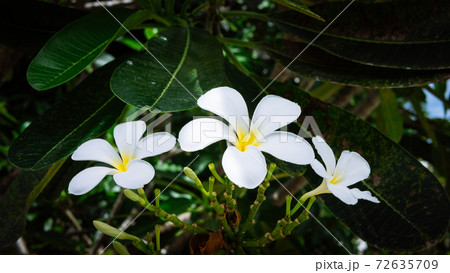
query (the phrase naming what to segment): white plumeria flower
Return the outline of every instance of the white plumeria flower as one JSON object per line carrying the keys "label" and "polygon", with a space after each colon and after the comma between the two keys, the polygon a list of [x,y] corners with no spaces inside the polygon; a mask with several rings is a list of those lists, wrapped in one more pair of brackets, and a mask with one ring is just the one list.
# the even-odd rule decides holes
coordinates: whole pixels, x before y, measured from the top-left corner
{"label": "white plumeria flower", "polygon": [[113,179],[119,186],[129,189],[136,189],[141,188],[146,184],[150,182],[154,176],[155,171],[152,165],[141,159],[153,156],[169,151],[176,145],[176,138],[169,133],[163,132],[148,135],[141,139],[142,136],[146,130],[146,124],[142,121],[134,121],[117,125],[114,129],[114,139],[119,151],[120,156],[116,151],[106,140],[100,139],[89,140],[76,149],[71,158],[77,161],[97,161],[105,163],[112,167],[108,167],[100,166],[87,168],[76,175],[71,181],[69,185],[69,193],[76,195],[81,195],[88,192],[101,182],[104,177],[108,175],[113,175]]}
{"label": "white plumeria flower", "polygon": [[265,178],[267,171],[266,161],[262,152],[268,153],[284,161],[296,164],[305,165],[310,164],[314,158],[314,152],[310,144],[302,138],[292,133],[277,131],[276,130],[296,120],[301,112],[300,106],[282,97],[271,95],[265,96],[258,104],[251,120],[250,120],[246,103],[240,93],[230,87],[218,87],[207,92],[198,99],[199,107],[214,113],[226,120],[228,125],[214,118],[203,118],[195,119],[184,126],[181,130],[179,136],[179,142],[182,150],[190,152],[198,151],[220,140],[228,140],[229,145],[223,155],[222,162],[225,173],[232,182],[239,186],[251,189],[257,187]]}
{"label": "white plumeria flower", "polygon": [[312,191],[305,194],[301,199],[303,201],[312,196],[324,193],[331,193],[348,205],[355,205],[358,201],[358,199],[364,199],[375,203],[379,203],[379,201],[376,197],[372,196],[370,191],[361,191],[356,188],[349,189],[348,187],[367,178],[370,173],[370,167],[367,161],[356,152],[343,151],[337,163],[334,154],[332,150],[322,137],[317,136],[312,139],[317,151],[325,164],[325,167],[315,158],[311,164],[311,168],[320,176],[323,177],[323,181],[321,185]]}

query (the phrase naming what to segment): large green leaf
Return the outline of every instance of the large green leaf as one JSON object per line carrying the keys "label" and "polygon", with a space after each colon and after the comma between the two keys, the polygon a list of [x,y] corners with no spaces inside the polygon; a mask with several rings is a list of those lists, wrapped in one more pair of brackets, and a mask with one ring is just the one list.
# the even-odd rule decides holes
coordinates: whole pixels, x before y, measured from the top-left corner
{"label": "large green leaf", "polygon": [[375,66],[397,68],[420,70],[427,69],[443,69],[450,68],[450,42],[441,42],[421,44],[415,44],[407,43],[403,44],[381,43],[367,42],[344,39],[328,36],[322,36],[314,41],[317,33],[298,29],[294,32],[305,41],[309,43],[313,41],[313,45],[318,47],[332,54],[345,59],[356,62]]}
{"label": "large green leaf", "polygon": [[400,112],[395,93],[390,89],[380,89],[380,104],[376,111],[376,118],[377,128],[388,136],[394,141],[398,143],[402,137],[403,133],[403,121],[401,112]]}
{"label": "large green leaf", "polygon": [[41,1],[29,0],[17,0],[13,1],[0,1],[0,43],[15,49],[26,53],[34,57],[51,36],[68,24],[86,14],[87,12],[71,8],[66,8],[46,3]]}
{"label": "large green leaf", "polygon": [[161,33],[149,41],[148,48],[151,53],[145,51],[137,54],[130,58],[118,67],[111,78],[111,87],[114,93],[125,102],[138,107],[148,107],[165,111],[178,111],[188,109],[196,106],[198,97],[210,89],[219,86],[222,81],[223,73],[223,55],[219,44],[216,39],[207,32],[194,28],[173,28]]}
{"label": "large green leaf", "polygon": [[109,91],[109,80],[113,70],[117,65],[118,61],[109,64],[95,72],[69,93],[61,101],[54,105],[46,112],[29,126],[15,141],[12,145],[9,151],[9,159],[11,163],[18,167],[23,169],[36,170],[47,166],[71,154],[79,145],[88,140],[97,137],[108,129],[114,124],[124,108],[124,104]]}
{"label": "large green leaf", "polygon": [[349,61],[338,57],[313,46],[308,47],[294,62],[294,58],[308,45],[306,43],[289,41],[283,41],[282,45],[278,46],[277,50],[268,49],[269,53],[278,61],[285,66],[289,65],[289,69],[304,76],[314,78],[318,80],[334,82],[343,84],[370,87],[400,87],[421,86],[446,79],[450,77],[450,69],[430,70],[397,69],[371,66]]}
{"label": "large green leaf", "polygon": [[[450,15],[450,1],[444,0],[397,0],[382,3],[368,4],[355,2],[343,13],[325,30],[324,35],[353,40],[388,43],[411,43],[450,42],[450,36],[448,19]],[[328,23],[332,21],[348,4],[347,2],[340,2],[318,5],[310,8],[313,12],[323,17],[327,21],[322,23],[309,17],[290,11],[272,15],[273,20],[281,26],[290,26],[289,31],[295,31],[295,29],[300,29],[312,31],[318,33],[322,31]]]}
{"label": "large green leaf", "polygon": [[38,90],[45,90],[59,85],[71,79],[82,71],[98,57],[112,41],[125,32],[124,30],[116,19],[123,23],[128,28],[146,19],[148,15],[146,11],[139,11],[133,14],[133,10],[123,9],[111,9],[112,16],[107,10],[102,10],[85,16],[72,23],[64,28],[56,34],[49,40],[30,64],[27,74],[27,78],[31,86]]}
{"label": "large green leaf", "polygon": [[19,238],[22,233],[25,226],[25,219],[29,209],[33,202],[52,179],[63,163],[62,161],[54,164],[52,167],[37,171],[22,171],[14,181],[5,194],[0,198],[0,246],[4,246],[14,242]]}
{"label": "large green leaf", "polygon": [[[270,92],[282,95],[295,96],[297,101],[302,107],[302,115],[300,119],[306,116],[313,116],[322,131],[323,135],[337,156],[344,150],[358,151],[371,165],[371,174],[369,178],[355,186],[363,190],[370,189],[382,202],[378,204],[362,200],[353,206],[348,206],[332,195],[324,195],[320,196],[335,215],[339,218],[354,232],[363,239],[378,247],[399,250],[413,250],[432,246],[440,240],[446,231],[449,223],[450,215],[450,203],[447,194],[437,179],[419,161],[397,144],[385,136],[369,124],[350,113],[340,108],[311,97],[305,92],[292,85],[275,82],[268,88]],[[318,186],[322,180],[310,169],[306,173],[314,186]]]}

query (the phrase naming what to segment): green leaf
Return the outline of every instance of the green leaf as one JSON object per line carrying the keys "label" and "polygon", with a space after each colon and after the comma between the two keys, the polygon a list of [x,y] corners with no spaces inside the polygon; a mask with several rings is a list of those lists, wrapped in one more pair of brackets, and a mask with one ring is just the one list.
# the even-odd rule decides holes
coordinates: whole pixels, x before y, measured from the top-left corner
{"label": "green leaf", "polygon": [[46,112],[29,126],[15,141],[12,145],[9,151],[9,159],[12,164],[22,169],[35,170],[48,166],[71,154],[78,146],[88,140],[99,136],[112,126],[116,121],[124,108],[124,104],[113,95],[109,90],[109,80],[113,70],[119,61],[115,61],[103,67],[95,72],[69,93],[59,102],[54,105]]}
{"label": "green leaf", "polygon": [[399,109],[395,93],[390,89],[383,89],[379,91],[380,93],[380,104],[376,112],[376,118],[377,128],[388,136],[394,141],[398,143],[402,137],[403,133],[403,122],[402,115]]}
{"label": "green leaf", "polygon": [[323,18],[313,12],[304,4],[297,0],[273,0],[271,1],[280,4],[296,11],[304,14],[311,17],[321,21],[325,21]]}
{"label": "green leaf", "polygon": [[402,87],[421,86],[446,79],[450,77],[450,69],[430,70],[424,70],[402,69],[378,67],[358,63],[346,60],[338,57],[313,46],[308,47],[301,56],[292,62],[307,45],[307,43],[287,41],[283,41],[282,45],[278,45],[277,49],[270,48],[266,47],[266,49],[277,61],[286,66],[292,71],[304,76],[327,82],[332,82],[349,85],[353,85],[367,87],[390,87],[395,88]]}
{"label": "green leaf", "polygon": [[15,242],[21,235],[25,226],[25,219],[29,209],[33,202],[52,179],[64,162],[60,161],[49,168],[37,171],[22,171],[14,181],[5,194],[0,200],[0,246],[4,246]]}
{"label": "green leaf", "polygon": [[51,4],[45,3],[41,1],[25,0],[16,0],[14,1],[1,1],[0,6],[0,43],[25,53],[33,58],[51,37],[51,36],[68,24],[86,14],[87,12],[71,8],[66,8]]}
{"label": "green leaf", "polygon": [[[370,4],[355,2],[343,13],[325,31],[323,35],[352,40],[383,43],[419,43],[450,42],[450,33],[447,27],[450,14],[450,2],[446,0],[397,0],[380,3]],[[327,23],[314,20],[309,17],[290,11],[271,15],[274,22],[278,24],[282,27],[290,27],[285,30],[296,32],[295,29],[301,29],[319,33],[348,5],[347,1],[337,3],[328,3],[311,7],[312,12],[319,14],[324,18]]]}
{"label": "green leaf", "polygon": [[[277,94],[296,94],[296,100],[302,108],[302,114],[301,119],[307,116],[313,116],[326,140],[338,157],[343,150],[357,151],[369,162],[371,169],[371,174],[368,179],[355,185],[362,190],[370,190],[382,202],[378,204],[362,200],[353,206],[349,206],[330,194],[319,195],[332,212],[354,232],[364,240],[380,248],[409,251],[433,246],[442,238],[447,229],[450,218],[450,203],[447,194],[437,179],[417,160],[409,153],[381,133],[369,124],[350,113],[336,106],[321,101],[310,96],[305,92],[292,85],[275,82],[269,87],[269,92]],[[318,186],[322,180],[310,168],[306,173],[314,186]]]}
{"label": "green leaf", "polygon": [[102,10],[85,16],[65,27],[51,38],[32,61],[28,69],[27,78],[31,86],[38,90],[46,90],[64,83],[76,76],[95,60],[105,49],[108,45],[118,37],[122,35],[125,31],[116,19],[123,23],[128,29],[144,20],[148,17],[148,12],[144,11],[139,11],[133,14],[133,10],[123,9],[111,9],[112,16],[107,10]]}
{"label": "green leaf", "polygon": [[334,84],[330,83],[323,83],[318,87],[310,91],[310,95],[323,101],[327,101],[330,98],[341,89],[344,87],[341,85]]}
{"label": "green leaf", "polygon": [[133,56],[119,66],[114,73],[111,79],[111,87],[114,93],[125,102],[137,107],[148,107],[165,111],[178,111],[192,108],[197,106],[196,100],[205,92],[221,84],[223,75],[223,55],[218,41],[207,32],[194,28],[173,28],[160,33],[149,41],[148,48],[151,53],[144,51]]}
{"label": "green leaf", "polygon": [[314,41],[318,33],[298,29],[294,33],[308,43],[315,41],[313,45],[320,48],[325,51],[341,58],[363,64],[382,67],[410,69],[418,70],[439,69],[443,69],[450,68],[450,52],[448,49],[450,46],[450,42],[442,42],[419,44],[414,44],[408,43],[402,44],[380,43],[357,41],[326,36],[322,36],[318,39]]}

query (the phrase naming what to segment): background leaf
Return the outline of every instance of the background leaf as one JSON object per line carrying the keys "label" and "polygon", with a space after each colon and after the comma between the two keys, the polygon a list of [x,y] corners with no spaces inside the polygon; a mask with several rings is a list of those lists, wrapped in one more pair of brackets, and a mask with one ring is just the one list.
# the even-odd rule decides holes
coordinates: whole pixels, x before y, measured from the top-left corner
{"label": "background leaf", "polygon": [[161,33],[149,41],[148,48],[154,57],[146,51],[136,54],[118,67],[111,78],[111,87],[114,93],[125,102],[138,107],[148,107],[165,111],[178,111],[188,109],[197,106],[196,99],[205,92],[220,85],[223,75],[223,58],[220,46],[216,39],[207,32],[194,28],[173,28]]}
{"label": "background leaf", "polygon": [[273,0],[271,1],[280,4],[296,11],[304,14],[311,17],[321,21],[325,21],[323,18],[313,12],[304,4],[297,0]]}
{"label": "background leaf", "polygon": [[25,226],[25,218],[31,205],[37,197],[52,179],[63,163],[63,161],[54,164],[52,167],[37,171],[24,171],[20,173],[8,190],[0,200],[0,246],[7,245],[16,241],[20,236]]}
{"label": "background leaf", "polygon": [[403,135],[403,121],[402,116],[400,112],[395,93],[390,89],[383,89],[379,91],[380,95],[380,104],[377,110],[376,114],[376,118],[377,128],[388,136],[394,141],[398,143]]}
{"label": "background leaf", "polygon": [[[448,18],[450,15],[450,2],[445,0],[430,0],[426,1],[418,0],[397,0],[371,4],[367,4],[356,1],[324,32],[324,35],[353,40],[388,43],[415,43],[450,42],[450,34],[448,31]],[[329,3],[310,7],[313,12],[322,16],[326,22],[321,22],[291,11],[271,15],[275,22],[281,26],[285,25],[293,28],[286,29],[293,32],[295,28],[311,31],[318,33],[342,11],[348,3],[344,2]]]}
{"label": "background leaf", "polygon": [[[338,38],[324,35],[314,41],[313,46],[318,47],[325,51],[334,55],[345,59],[351,61],[372,66],[409,69],[417,70],[438,69],[443,69],[450,68],[450,53],[448,49],[450,46],[450,42],[418,43],[406,43],[400,44],[358,41]],[[294,33],[308,43],[312,42],[318,33],[297,29]]]}
{"label": "background leaf", "polygon": [[115,18],[122,22],[129,27],[145,19],[147,13],[142,11],[138,12],[130,19],[126,20],[129,16],[133,14],[133,10],[123,9],[112,9],[113,16],[107,11],[103,9],[97,12],[87,15],[72,23],[53,36],[40,51],[30,64],[27,74],[27,78],[31,86],[38,90],[45,90],[59,85],[71,79],[82,71],[100,55],[113,40],[125,32]]}
{"label": "background leaf", "polygon": [[66,8],[46,3],[42,1],[26,0],[16,0],[14,1],[1,1],[0,6],[0,43],[1,43],[34,57],[51,36],[68,24],[81,17],[88,12],[71,8]]}
{"label": "background leaf", "polygon": [[11,146],[9,153],[9,159],[11,163],[22,169],[35,170],[45,167],[69,155],[81,144],[90,139],[97,137],[111,127],[116,121],[124,108],[124,104],[113,95],[109,90],[109,80],[113,70],[117,66],[117,62],[113,62],[95,72],[85,80],[59,102],[53,106],[39,118],[30,125],[15,141]]}
{"label": "background leaf", "polygon": [[[434,245],[440,240],[447,229],[450,217],[450,203],[447,194],[436,178],[418,161],[409,153],[379,132],[369,124],[353,115],[335,106],[325,103],[310,96],[305,92],[291,85],[274,82],[269,89],[272,93],[288,96],[294,95],[296,100],[302,107],[302,117],[312,115],[315,119],[328,143],[337,156],[343,150],[349,150],[358,152],[368,161],[371,167],[371,174],[369,178],[355,186],[363,190],[369,189],[380,199],[381,203],[377,204],[366,201],[359,201],[356,205],[350,207],[331,195],[324,195],[320,196],[333,213],[361,238],[378,247],[396,250],[405,250],[420,249]],[[318,186],[321,181],[310,168],[307,173],[314,186]]]}
{"label": "background leaf", "polygon": [[284,66],[289,66],[289,70],[296,72],[303,76],[316,79],[316,80],[333,82],[348,85],[352,85],[368,87],[389,87],[394,88],[403,87],[422,86],[434,82],[443,80],[450,77],[450,69],[434,70],[423,70],[403,69],[387,68],[361,64],[343,59],[335,56],[316,47],[308,47],[300,57],[293,62],[293,60],[307,45],[308,43],[288,41],[284,40],[276,49],[270,48],[265,48],[274,58]]}

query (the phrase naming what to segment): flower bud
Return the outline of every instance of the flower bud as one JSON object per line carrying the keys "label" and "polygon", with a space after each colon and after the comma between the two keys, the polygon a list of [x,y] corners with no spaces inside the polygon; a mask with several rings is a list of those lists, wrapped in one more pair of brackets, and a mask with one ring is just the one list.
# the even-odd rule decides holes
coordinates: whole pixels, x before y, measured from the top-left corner
{"label": "flower bud", "polygon": [[129,189],[125,189],[124,192],[125,196],[131,200],[137,202],[138,202],[142,205],[140,206],[145,206],[146,204],[145,200],[143,199],[133,191]]}
{"label": "flower bud", "polygon": [[105,234],[118,239],[129,240],[135,241],[139,241],[141,240],[137,237],[120,230],[100,221],[94,219],[93,223],[96,229],[100,231]]}
{"label": "flower bud", "polygon": [[123,246],[120,242],[116,241],[113,241],[113,246],[116,251],[121,255],[130,255],[130,254],[124,245]]}

